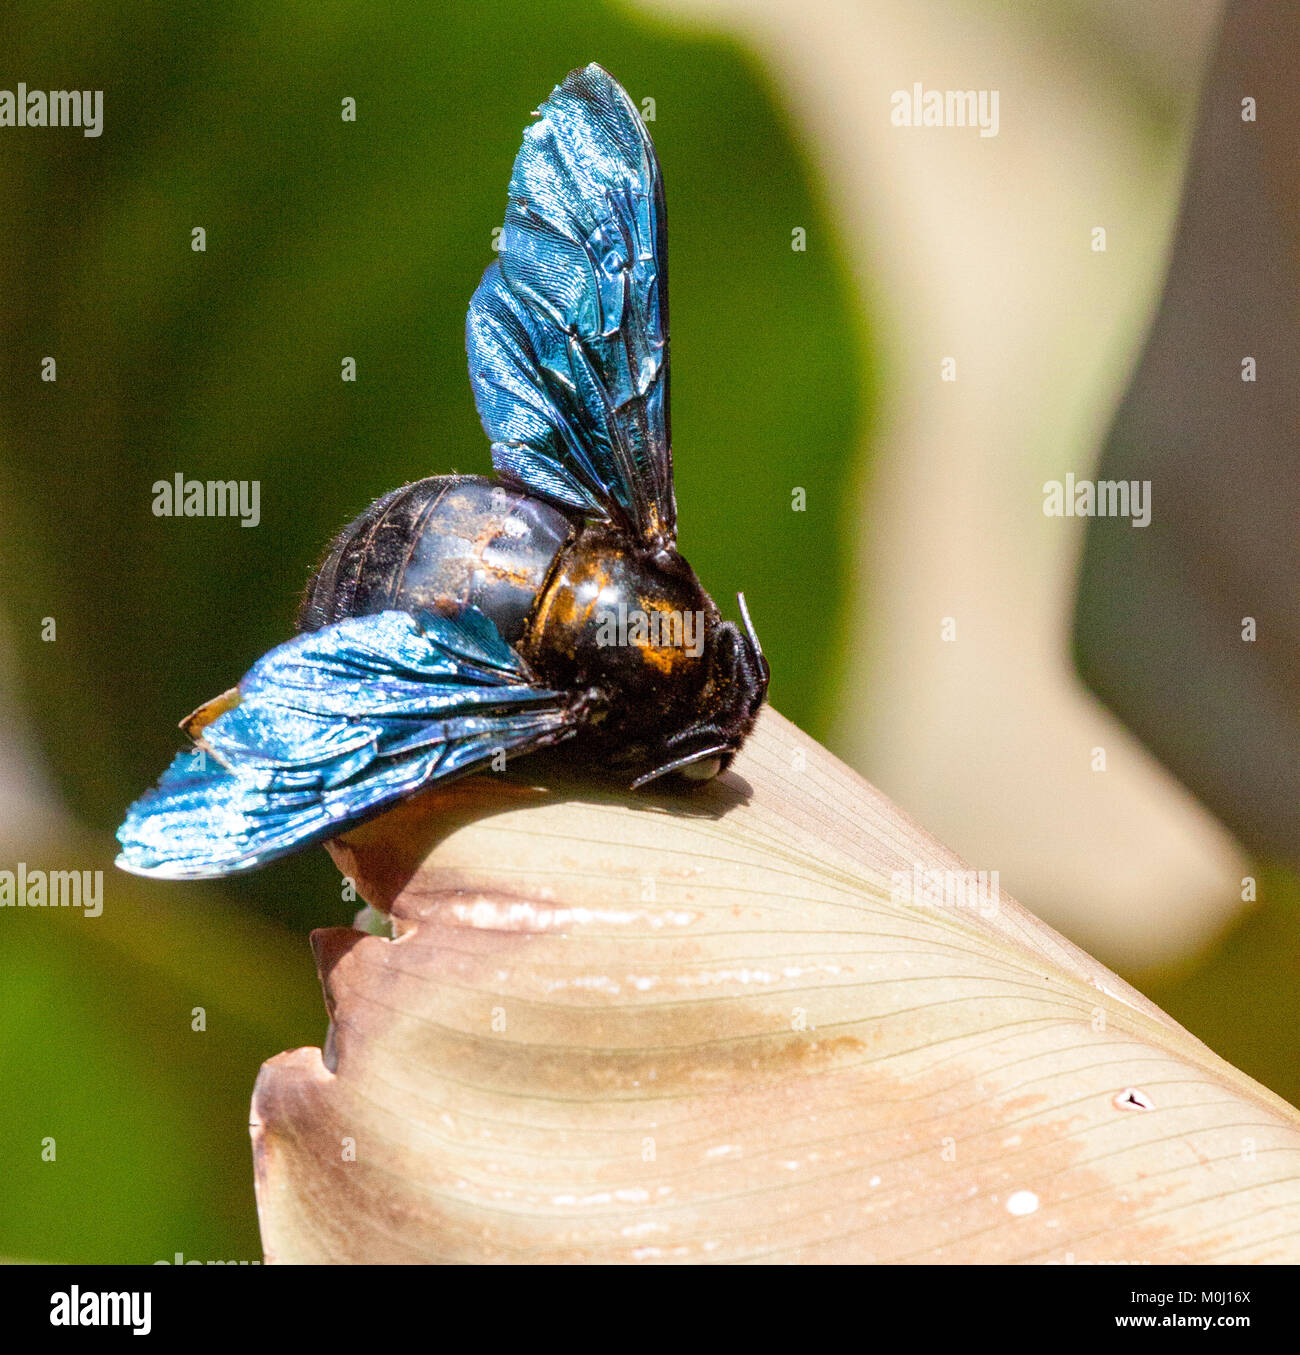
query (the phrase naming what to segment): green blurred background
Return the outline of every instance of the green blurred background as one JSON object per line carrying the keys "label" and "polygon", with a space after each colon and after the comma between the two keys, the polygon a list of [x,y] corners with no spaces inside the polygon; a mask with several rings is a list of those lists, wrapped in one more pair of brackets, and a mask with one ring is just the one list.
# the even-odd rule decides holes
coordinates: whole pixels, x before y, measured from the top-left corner
{"label": "green blurred background", "polygon": [[[569,68],[599,59],[640,103],[650,97],[671,216],[674,431],[682,549],[722,605],[743,587],[773,664],[772,703],[853,763],[980,866],[1005,862],[1002,885],[1142,986],[1218,1050],[1293,1100],[1300,1094],[1287,1013],[1298,992],[1292,876],[1278,863],[1247,864],[1260,885],[1248,908],[1228,886],[1241,862],[1226,835],[1201,894],[1222,904],[1182,931],[1179,890],[1160,900],[1170,944],[1152,952],[1072,920],[1068,899],[1101,887],[1089,878],[1065,888],[983,848],[990,786],[925,769],[959,759],[937,726],[942,712],[979,736],[979,714],[946,701],[891,714],[887,658],[907,652],[908,569],[933,556],[924,533],[901,537],[889,490],[910,467],[902,334],[936,328],[935,370],[950,335],[908,297],[909,278],[889,240],[894,192],[887,165],[818,92],[814,29],[836,49],[833,7],[764,3],[742,19],[731,4],[486,3],[448,8],[413,3],[135,7],[97,2],[77,9],[17,0],[0,20],[6,87],[104,89],[105,133],[93,140],[67,129],[0,130],[0,390],[0,568],[1,865],[105,870],[104,916],[0,913],[0,1139],[6,1147],[0,1254],[34,1261],[258,1258],[246,1124],[251,1085],[263,1058],[323,1038],[325,1019],[306,937],[311,926],[349,923],[355,910],[320,850],[220,886],[152,885],[112,871],[112,833],[126,804],[157,776],[179,744],[174,722],[290,633],[297,598],[329,536],[384,490],[433,472],[490,470],[465,371],[463,316],[502,219],[509,168],[529,114]],[[1094,458],[1156,296],[1216,7],[1201,5],[1175,60],[1098,3],[1043,16],[1036,7],[862,6],[899,53],[890,85],[930,77],[915,55],[962,49],[969,25],[983,24],[998,57],[965,75],[965,86],[1071,72],[1075,99],[1099,90],[1132,162],[1157,166],[1159,202],[1135,263],[1144,290],[1124,326],[1097,335],[1067,400],[1090,411],[1073,434]],[[261,481],[261,523],[153,517],[153,482],[186,477]],[[1050,664],[1071,700],[1107,719],[1068,671],[1069,594],[1063,581]],[[1205,816],[1169,778],[1156,772],[1140,794],[1161,814]],[[1016,562],[1029,546],[981,523],[978,505],[960,505],[991,557]],[[998,171],[981,188],[1005,201],[1033,190]],[[1037,510],[1037,463],[1012,482]],[[883,549],[902,572],[901,583],[874,570]],[[39,380],[45,356],[57,357],[57,382]],[[343,357],[356,358],[357,382],[339,380]],[[854,203],[880,209],[865,228]],[[1097,61],[1098,41],[1125,60]]]}

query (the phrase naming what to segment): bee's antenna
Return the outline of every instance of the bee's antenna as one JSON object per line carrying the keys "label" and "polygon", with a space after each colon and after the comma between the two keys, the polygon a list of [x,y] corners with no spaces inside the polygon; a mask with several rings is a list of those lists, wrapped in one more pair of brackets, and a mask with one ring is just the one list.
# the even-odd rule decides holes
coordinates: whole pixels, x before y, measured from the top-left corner
{"label": "bee's antenna", "polygon": [[718,758],[731,753],[735,750],[725,743],[717,743],[668,762],[639,777],[631,783],[631,789],[635,790],[670,773],[679,771],[691,765],[712,758]]}
{"label": "bee's antenna", "polygon": [[748,642],[760,668],[765,682],[770,676],[770,669],[764,654],[749,612],[743,592],[738,592],[737,598]]}

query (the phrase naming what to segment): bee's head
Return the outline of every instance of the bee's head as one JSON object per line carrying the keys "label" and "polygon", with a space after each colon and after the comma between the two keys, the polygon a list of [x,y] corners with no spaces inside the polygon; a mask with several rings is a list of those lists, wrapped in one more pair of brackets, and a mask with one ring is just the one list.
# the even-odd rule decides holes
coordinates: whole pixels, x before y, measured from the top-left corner
{"label": "bee's head", "polygon": [[695,783],[707,781],[727,768],[755,722],[767,691],[770,673],[742,593],[738,595],[744,630],[729,622],[719,622],[712,628],[707,674],[699,705],[698,718],[685,728],[669,735],[661,743],[655,767],[632,783],[635,788],[670,774]]}

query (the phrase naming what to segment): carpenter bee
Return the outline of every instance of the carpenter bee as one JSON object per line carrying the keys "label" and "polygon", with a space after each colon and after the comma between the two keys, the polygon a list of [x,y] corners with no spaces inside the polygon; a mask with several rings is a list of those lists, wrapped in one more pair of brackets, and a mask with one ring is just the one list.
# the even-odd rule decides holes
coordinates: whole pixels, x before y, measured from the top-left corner
{"label": "carpenter bee", "polygon": [[499,479],[437,475],[382,496],[338,536],[305,591],[297,636],[261,657],[237,687],[199,708],[181,726],[194,743],[130,810],[120,831],[120,866],[135,873],[173,878],[229,875],[331,837],[426,785],[552,746],[568,762],[622,778],[635,788],[667,775],[700,782],[724,770],[752,727],[767,690],[768,669],[741,595],[742,629],[726,621],[678,551],[670,440],[665,206],[660,169],[649,134],[624,89],[595,64],[571,73],[538,111],[514,164],[499,260],[488,268],[469,305],[466,344],[475,399]]}

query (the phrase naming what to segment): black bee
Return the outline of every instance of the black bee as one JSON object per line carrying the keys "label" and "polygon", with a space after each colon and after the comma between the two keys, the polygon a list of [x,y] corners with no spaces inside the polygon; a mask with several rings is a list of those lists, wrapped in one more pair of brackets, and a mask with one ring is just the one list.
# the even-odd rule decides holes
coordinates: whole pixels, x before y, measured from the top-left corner
{"label": "black bee", "polygon": [[431,477],[381,497],[340,534],[307,588],[296,638],[264,655],[236,688],[198,709],[182,726],[196,743],[127,814],[118,865],[140,874],[179,877],[229,874],[327,838],[429,783],[554,745],[582,767],[622,776],[635,788],[668,774],[703,781],[725,768],[752,727],[766,693],[769,671],[741,596],[744,631],[725,620],[675,546],[676,515],[670,445],[665,209],[660,171],[650,137],[625,91],[593,64],[570,74],[539,111],[516,158],[499,261],[489,267],[469,306],[467,337],[471,381],[500,482],[473,476]]}

